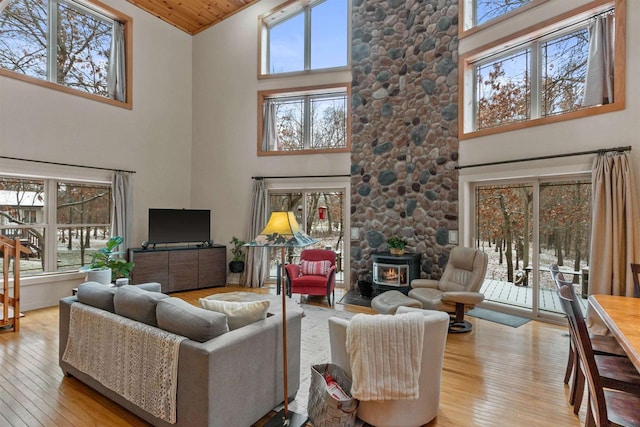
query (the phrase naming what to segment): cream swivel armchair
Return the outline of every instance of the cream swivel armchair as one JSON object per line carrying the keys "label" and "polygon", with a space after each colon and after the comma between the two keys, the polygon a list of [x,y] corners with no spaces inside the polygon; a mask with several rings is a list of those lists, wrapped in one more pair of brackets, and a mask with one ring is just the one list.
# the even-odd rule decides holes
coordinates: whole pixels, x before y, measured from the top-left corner
{"label": "cream swivel armchair", "polygon": [[[357,417],[368,424],[378,427],[415,427],[425,425],[437,416],[439,407],[441,383],[441,377],[449,318],[445,313],[436,311],[424,310],[416,308],[399,307],[396,314],[412,312],[421,312],[424,316],[424,323],[423,342],[418,387],[419,399],[380,400],[360,400],[357,412]],[[329,320],[329,330],[331,353],[331,362],[343,368],[348,377],[352,378],[352,373],[350,357],[346,344],[349,321],[332,316]],[[387,357],[398,353],[390,348]]]}
{"label": "cream swivel armchair", "polygon": [[408,296],[421,302],[424,309],[444,311],[455,315],[449,327],[449,332],[454,333],[470,332],[473,326],[463,318],[466,311],[484,300],[484,295],[479,292],[485,277],[488,261],[487,253],[472,248],[454,247],[450,252],[448,263],[442,276],[439,281],[427,279],[416,279],[411,282],[412,290],[410,290]]}

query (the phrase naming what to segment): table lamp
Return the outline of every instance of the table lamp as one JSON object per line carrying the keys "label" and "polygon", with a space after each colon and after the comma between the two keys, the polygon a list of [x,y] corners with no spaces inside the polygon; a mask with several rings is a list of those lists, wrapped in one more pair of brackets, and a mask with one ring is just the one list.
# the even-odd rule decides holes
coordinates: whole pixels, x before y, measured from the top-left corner
{"label": "table lamp", "polygon": [[283,410],[279,412],[266,423],[264,427],[283,426],[300,426],[306,422],[306,418],[288,410],[288,387],[287,354],[286,309],[286,292],[284,288],[285,268],[285,248],[308,246],[318,242],[301,230],[293,212],[275,211],[271,215],[266,226],[255,239],[244,245],[254,247],[279,247],[281,251],[281,264],[282,272],[279,278],[282,282],[277,284],[282,296],[283,336],[284,384],[284,405]]}

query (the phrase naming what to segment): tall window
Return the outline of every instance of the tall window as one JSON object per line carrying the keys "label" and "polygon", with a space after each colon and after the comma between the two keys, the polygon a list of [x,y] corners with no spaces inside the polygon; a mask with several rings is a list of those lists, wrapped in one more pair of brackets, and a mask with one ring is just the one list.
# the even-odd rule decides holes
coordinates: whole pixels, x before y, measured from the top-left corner
{"label": "tall window", "polygon": [[342,67],[347,66],[348,62],[347,52],[348,4],[348,0],[322,0],[313,2],[295,2],[276,12],[262,19],[263,30],[261,44],[263,52],[261,74],[279,74]]}
{"label": "tall window", "polygon": [[109,79],[114,77],[118,72],[113,65],[110,70],[109,64],[118,62],[114,57],[118,49],[125,49],[123,44],[112,52],[112,42],[122,39],[115,34],[121,30],[121,23],[94,8],[91,4],[72,0],[12,0],[0,12],[0,68],[22,75],[60,85],[80,92],[126,101],[114,96],[109,89]]}
{"label": "tall window", "polygon": [[75,270],[91,261],[92,254],[108,240],[110,233],[111,189],[109,184],[80,183],[51,180],[43,180],[6,177],[0,177],[0,233],[12,239],[19,238],[29,252],[20,261],[21,275],[26,276],[49,272]]}
{"label": "tall window", "polygon": [[293,152],[322,150],[343,151],[348,150],[348,92],[343,88],[338,91],[276,94],[260,93],[259,97],[262,105],[262,117],[261,144],[259,152]]}

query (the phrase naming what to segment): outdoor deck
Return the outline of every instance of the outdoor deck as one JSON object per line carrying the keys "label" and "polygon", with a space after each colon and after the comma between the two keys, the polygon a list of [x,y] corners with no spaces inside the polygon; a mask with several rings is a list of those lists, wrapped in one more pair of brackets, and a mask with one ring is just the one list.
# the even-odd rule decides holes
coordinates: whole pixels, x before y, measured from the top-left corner
{"label": "outdoor deck", "polygon": [[[530,308],[532,307],[533,290],[531,286],[516,286],[509,282],[486,279],[479,291],[485,295],[485,300],[506,304],[519,307]],[[543,288],[540,293],[540,310],[558,313],[563,313],[559,303],[556,290]],[[582,298],[578,299],[582,307],[583,311],[586,310],[587,300]]]}

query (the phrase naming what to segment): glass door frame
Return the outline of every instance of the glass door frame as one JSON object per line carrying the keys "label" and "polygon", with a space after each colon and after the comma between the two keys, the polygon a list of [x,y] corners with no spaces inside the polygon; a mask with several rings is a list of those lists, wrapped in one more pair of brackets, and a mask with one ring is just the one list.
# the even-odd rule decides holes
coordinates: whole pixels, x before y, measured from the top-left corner
{"label": "glass door frame", "polygon": [[[267,186],[267,204],[266,211],[268,217],[270,210],[268,203],[269,197],[272,193],[295,192],[303,193],[303,200],[305,197],[305,193],[324,192],[343,192],[343,242],[342,265],[343,277],[342,281],[336,280],[336,287],[342,287],[349,288],[351,277],[350,260],[351,234],[350,229],[351,195],[351,184],[350,177],[343,177],[303,178],[281,179],[274,180],[265,179]],[[268,257],[265,257],[264,262],[268,269]],[[274,282],[275,278],[267,278],[268,283]],[[306,202],[302,205],[306,216]],[[269,219],[265,217],[265,223]]]}
{"label": "glass door frame", "polygon": [[565,181],[575,179],[591,179],[591,168],[586,169],[584,165],[580,165],[572,172],[550,174],[548,170],[538,175],[521,176],[509,176],[505,174],[461,175],[460,180],[460,204],[461,219],[460,224],[461,246],[475,247],[476,224],[475,216],[476,208],[476,200],[475,196],[476,188],[480,186],[501,185],[530,185],[533,191],[532,220],[532,253],[531,257],[532,269],[531,275],[532,297],[532,308],[510,306],[502,303],[488,301],[481,304],[499,311],[554,323],[562,323],[565,318],[561,314],[540,310],[540,279],[541,275],[539,250],[540,242],[540,217],[539,213],[540,203],[540,185],[549,183]]}

